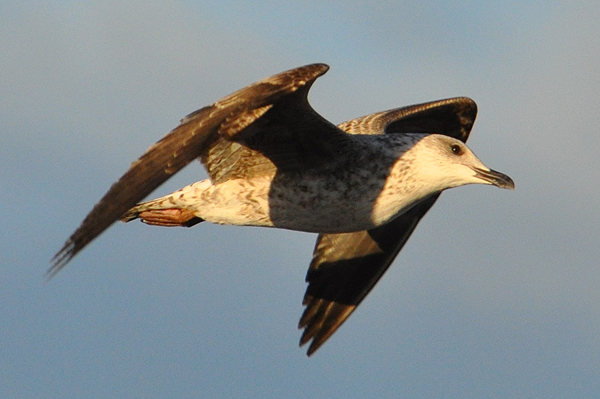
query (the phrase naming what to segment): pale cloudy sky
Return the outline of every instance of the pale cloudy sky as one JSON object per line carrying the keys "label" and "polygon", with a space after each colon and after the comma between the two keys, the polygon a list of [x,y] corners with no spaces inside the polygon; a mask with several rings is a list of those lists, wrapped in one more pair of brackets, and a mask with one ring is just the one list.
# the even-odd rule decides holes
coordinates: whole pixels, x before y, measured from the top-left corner
{"label": "pale cloudy sky", "polygon": [[[140,2],[0,1],[0,179],[3,237],[0,241],[0,397],[13,398],[200,397],[204,398],[405,397],[584,398],[600,392],[600,161],[597,155],[600,144],[600,4],[596,1],[563,2],[407,1],[288,2],[274,1],[221,1]],[[479,104],[479,116],[468,144],[487,165],[510,175],[517,184],[514,192],[479,186],[458,188],[445,193],[417,230],[393,266],[348,322],[310,359],[297,346],[305,274],[314,243],[315,235],[265,229],[200,225],[192,229],[155,229],[138,223],[114,226],[81,254],[49,284],[42,283],[49,260],[100,197],[142,152],[176,125],[182,116],[250,83],[283,70],[314,62],[327,62],[332,69],[313,86],[310,99],[317,110],[335,123],[371,112],[453,96],[470,96]],[[205,176],[201,166],[193,164],[156,192],[157,196]]]}

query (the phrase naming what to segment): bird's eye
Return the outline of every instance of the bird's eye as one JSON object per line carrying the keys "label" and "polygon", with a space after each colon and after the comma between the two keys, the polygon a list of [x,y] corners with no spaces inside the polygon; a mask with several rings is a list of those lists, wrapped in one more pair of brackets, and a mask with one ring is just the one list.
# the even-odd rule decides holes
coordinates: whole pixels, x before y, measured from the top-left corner
{"label": "bird's eye", "polygon": [[463,152],[463,151],[460,145],[455,144],[451,146],[451,150],[453,154],[457,155],[461,155]]}

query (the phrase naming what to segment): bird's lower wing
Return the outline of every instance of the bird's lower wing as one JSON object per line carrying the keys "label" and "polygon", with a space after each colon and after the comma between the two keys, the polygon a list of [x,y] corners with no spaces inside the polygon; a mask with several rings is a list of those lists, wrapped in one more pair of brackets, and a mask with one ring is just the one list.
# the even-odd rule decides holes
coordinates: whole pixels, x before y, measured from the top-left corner
{"label": "bird's lower wing", "polygon": [[[319,348],[341,325],[370,291],[387,269],[410,236],[420,220],[431,207],[440,194],[428,198],[387,224],[371,230],[344,234],[323,234],[319,236],[306,279],[309,284],[303,303],[306,307],[299,324],[304,330],[300,343],[312,342],[308,350],[309,355]],[[452,98],[398,108],[363,116],[337,125],[342,130],[351,134],[391,134],[414,133],[436,133],[451,136],[464,142],[467,140],[477,114],[477,107],[474,101],[465,97]]]}
{"label": "bird's lower wing", "polygon": [[299,322],[299,328],[305,328],[299,343],[302,345],[312,340],[307,353],[311,355],[337,330],[366,296],[388,268],[408,239],[421,219],[439,197],[439,193],[426,199],[392,221],[380,227],[366,231],[338,234],[323,234],[319,235],[306,279],[309,284],[303,302],[306,308]]}

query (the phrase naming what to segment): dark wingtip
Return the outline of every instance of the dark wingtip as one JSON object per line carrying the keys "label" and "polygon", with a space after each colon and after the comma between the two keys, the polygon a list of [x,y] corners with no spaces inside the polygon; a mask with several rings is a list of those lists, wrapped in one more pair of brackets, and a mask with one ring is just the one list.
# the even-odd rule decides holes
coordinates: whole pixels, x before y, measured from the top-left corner
{"label": "dark wingtip", "polygon": [[309,346],[307,350],[306,355],[309,357],[321,347],[325,340],[322,339],[318,340],[314,338],[316,337],[310,336],[310,337],[305,334],[303,334],[300,340],[299,345],[301,347],[305,345],[306,343],[312,339],[312,341]]}
{"label": "dark wingtip", "polygon": [[319,345],[314,345],[314,341],[309,347],[309,348],[306,353],[308,358],[309,357],[321,346]]}
{"label": "dark wingtip", "polygon": [[47,270],[45,274],[45,279],[47,283],[50,280],[75,256],[76,252],[75,247],[75,243],[69,239],[64,245],[61,249],[51,260],[51,267]]}

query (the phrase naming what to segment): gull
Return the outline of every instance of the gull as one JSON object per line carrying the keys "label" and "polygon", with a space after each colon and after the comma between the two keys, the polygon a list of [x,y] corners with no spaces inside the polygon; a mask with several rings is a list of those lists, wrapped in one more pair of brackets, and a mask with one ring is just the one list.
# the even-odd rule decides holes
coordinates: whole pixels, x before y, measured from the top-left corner
{"label": "gull", "polygon": [[[307,100],[308,91],[315,80],[330,68],[324,64],[311,64],[284,72],[257,82],[183,118],[180,125],[147,150],[108,191],[94,207],[56,255],[47,274],[50,279],[77,254],[115,222],[139,219],[150,225],[190,227],[204,221],[221,224],[282,228],[319,234],[306,277],[308,285],[303,301],[305,308],[299,322],[301,346],[311,341],[306,355],[312,355],[347,319],[387,270],[422,218],[435,202],[443,190],[469,184],[486,184],[514,190],[514,182],[506,175],[486,167],[465,144],[477,114],[476,104],[470,98],[458,97],[394,109],[357,118],[335,126],[316,113]],[[209,179],[197,182],[171,194],[151,201],[140,203],[146,196],[197,157],[208,171]]]}

